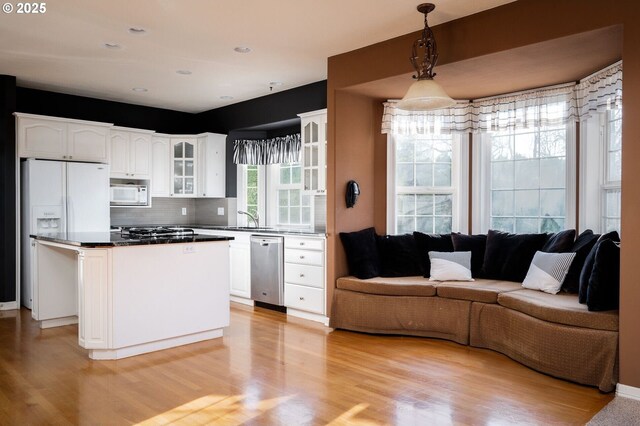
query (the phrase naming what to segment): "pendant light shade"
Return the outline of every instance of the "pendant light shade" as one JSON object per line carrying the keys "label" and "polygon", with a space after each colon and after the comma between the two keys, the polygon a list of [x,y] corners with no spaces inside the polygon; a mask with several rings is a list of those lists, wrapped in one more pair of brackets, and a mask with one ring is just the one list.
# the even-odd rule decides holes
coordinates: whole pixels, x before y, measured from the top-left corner
{"label": "pendant light shade", "polygon": [[410,60],[417,74],[413,78],[418,80],[413,83],[404,97],[396,106],[398,109],[412,111],[421,111],[439,109],[449,107],[455,104],[454,100],[448,96],[442,87],[432,79],[436,75],[433,71],[438,59],[438,54],[437,47],[434,35],[427,22],[427,14],[435,9],[435,5],[429,3],[419,4],[417,8],[419,12],[424,14],[424,24],[425,26],[420,38],[414,42]]}
{"label": "pendant light shade", "polygon": [[432,79],[416,80],[410,87],[404,97],[396,106],[398,109],[410,111],[417,111],[441,109],[453,106],[456,102],[449,97],[439,84]]}

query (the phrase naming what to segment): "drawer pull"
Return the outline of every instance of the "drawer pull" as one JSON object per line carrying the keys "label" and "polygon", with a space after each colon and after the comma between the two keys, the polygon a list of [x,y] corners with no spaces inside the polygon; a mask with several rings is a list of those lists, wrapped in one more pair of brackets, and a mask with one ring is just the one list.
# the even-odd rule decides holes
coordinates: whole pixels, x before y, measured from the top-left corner
{"label": "drawer pull", "polygon": [[305,275],[301,273],[300,275],[299,273],[300,278],[303,278],[304,276]]}
{"label": "drawer pull", "polygon": [[300,296],[299,299],[299,300],[304,301],[305,300],[304,297]]}
{"label": "drawer pull", "polygon": [[300,242],[299,244],[300,246],[304,246],[306,244],[304,242]]}
{"label": "drawer pull", "polygon": [[298,257],[301,259],[304,259],[305,257],[306,256],[302,255]]}

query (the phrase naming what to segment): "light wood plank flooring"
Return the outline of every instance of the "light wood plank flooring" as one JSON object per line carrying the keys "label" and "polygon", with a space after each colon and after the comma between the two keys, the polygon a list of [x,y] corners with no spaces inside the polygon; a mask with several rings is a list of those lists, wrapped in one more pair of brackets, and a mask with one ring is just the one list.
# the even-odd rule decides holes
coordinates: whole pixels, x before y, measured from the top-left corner
{"label": "light wood plank flooring", "polygon": [[537,373],[497,353],[433,339],[378,336],[331,330],[320,325],[262,309],[233,305],[230,325],[223,338],[116,361],[91,361],[77,343],[77,326],[40,330],[25,309],[16,314],[0,312],[0,424],[161,424],[352,425],[513,424],[583,424],[612,399],[613,395],[600,393],[597,389],[573,384]]}

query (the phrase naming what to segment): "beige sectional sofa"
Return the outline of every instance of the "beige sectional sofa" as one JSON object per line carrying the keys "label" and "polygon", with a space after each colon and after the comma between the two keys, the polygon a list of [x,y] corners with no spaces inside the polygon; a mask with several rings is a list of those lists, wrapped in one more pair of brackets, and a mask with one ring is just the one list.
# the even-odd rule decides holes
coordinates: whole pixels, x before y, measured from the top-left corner
{"label": "beige sectional sofa", "polygon": [[496,350],[538,371],[582,384],[596,386],[605,393],[614,390],[618,376],[618,311],[589,312],[586,305],[579,304],[577,294],[549,294],[533,290],[523,289],[520,283],[505,281],[481,279],[471,282],[432,282],[422,277],[412,277],[360,279],[353,277],[342,277],[337,280],[329,326],[334,328],[371,333],[411,335],[446,339],[462,344]]}

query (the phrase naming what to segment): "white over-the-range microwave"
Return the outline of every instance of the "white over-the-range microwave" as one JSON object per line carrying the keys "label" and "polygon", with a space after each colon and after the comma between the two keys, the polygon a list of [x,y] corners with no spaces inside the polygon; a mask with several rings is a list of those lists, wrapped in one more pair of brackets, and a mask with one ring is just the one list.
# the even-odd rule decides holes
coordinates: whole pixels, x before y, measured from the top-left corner
{"label": "white over-the-range microwave", "polygon": [[147,185],[135,184],[118,184],[112,183],[110,186],[110,204],[113,206],[148,206],[149,204]]}

